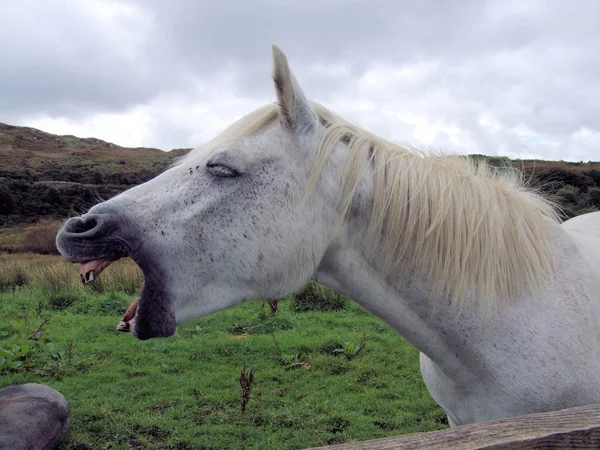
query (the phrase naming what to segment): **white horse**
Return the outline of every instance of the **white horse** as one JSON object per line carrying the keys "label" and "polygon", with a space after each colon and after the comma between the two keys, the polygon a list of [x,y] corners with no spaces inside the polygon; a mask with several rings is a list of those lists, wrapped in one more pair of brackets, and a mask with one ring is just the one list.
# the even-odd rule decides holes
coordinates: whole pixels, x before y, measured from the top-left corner
{"label": "white horse", "polygon": [[467,158],[437,155],[406,148],[374,136],[306,98],[280,49],[274,46],[274,82],[278,101],[243,117],[210,142],[193,151],[156,178],[91,208],[87,214],[68,220],[57,237],[57,247],[69,261],[82,263],[82,277],[88,282],[113,261],[128,254],[140,265],[146,279],[139,302],[131,306],[128,319],[134,335],[140,339],[172,336],[180,324],[251,299],[278,298],[291,294],[313,278],[353,299],[386,322],[421,352],[421,372],[433,397],[448,414],[451,426],[600,402],[600,213],[587,214],[560,225],[552,206],[539,195],[521,185],[517,174],[500,174]]}

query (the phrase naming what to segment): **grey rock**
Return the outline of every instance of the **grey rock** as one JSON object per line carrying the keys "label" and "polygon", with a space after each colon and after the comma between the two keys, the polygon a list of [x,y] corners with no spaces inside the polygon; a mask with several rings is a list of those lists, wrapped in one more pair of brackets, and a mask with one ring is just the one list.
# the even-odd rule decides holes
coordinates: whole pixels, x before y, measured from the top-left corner
{"label": "grey rock", "polygon": [[22,384],[24,385],[11,386],[0,390],[0,450],[54,450],[69,432],[69,405],[64,396],[57,391],[47,386],[39,384]]}

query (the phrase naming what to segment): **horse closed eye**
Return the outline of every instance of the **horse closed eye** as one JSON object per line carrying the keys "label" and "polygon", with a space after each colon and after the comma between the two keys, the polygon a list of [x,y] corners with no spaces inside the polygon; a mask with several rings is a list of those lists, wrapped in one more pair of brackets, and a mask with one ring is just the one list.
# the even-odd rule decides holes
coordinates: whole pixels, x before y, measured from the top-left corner
{"label": "horse closed eye", "polygon": [[240,173],[234,169],[220,164],[209,163],[207,166],[208,170],[212,175],[217,177],[224,178],[236,177],[240,175]]}

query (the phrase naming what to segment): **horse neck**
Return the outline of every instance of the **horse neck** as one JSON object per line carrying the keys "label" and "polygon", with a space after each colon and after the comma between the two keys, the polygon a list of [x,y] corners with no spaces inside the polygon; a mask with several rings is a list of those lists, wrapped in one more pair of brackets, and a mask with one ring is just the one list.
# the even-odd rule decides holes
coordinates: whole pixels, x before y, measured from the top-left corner
{"label": "horse neck", "polygon": [[[402,264],[398,264],[399,270],[389,275],[381,273],[384,266],[384,251],[365,252],[364,241],[368,225],[368,213],[370,209],[368,187],[357,195],[359,199],[353,206],[341,237],[332,245],[320,264],[316,273],[316,280],[344,294],[384,321],[411,344],[428,357],[449,378],[468,386],[470,382],[477,382],[485,376],[492,376],[486,364],[489,340],[489,336],[497,332],[496,326],[500,323],[505,327],[522,327],[518,310],[532,316],[539,305],[539,296],[535,296],[536,300],[528,296],[522,297],[516,301],[518,306],[517,311],[507,315],[500,304],[488,311],[481,309],[470,293],[459,308],[449,300],[435,297],[429,287],[432,283],[422,277],[416,278],[402,272]],[[552,224],[549,228],[553,251],[560,261],[560,255],[573,253],[574,244],[559,224]],[[486,336],[487,344],[477,337]]]}
{"label": "horse neck", "polygon": [[444,331],[448,327],[447,318],[456,316],[456,311],[450,310],[450,304],[438,303],[432,308],[426,285],[417,280],[401,284],[410,288],[400,288],[400,283],[392,277],[383,277],[378,269],[378,264],[366,258],[360,249],[349,247],[330,251],[322,261],[316,273],[316,281],[330,287],[354,300],[370,312],[384,321],[411,344],[437,364],[443,372],[451,378],[458,375],[464,380],[469,375],[465,372],[475,367],[467,367],[465,358],[471,361],[475,359],[463,341],[458,343],[458,335]]}
{"label": "horse neck", "polygon": [[[454,302],[438,297],[439,291],[432,288],[434,284],[423,273],[413,276],[412,272],[402,273],[403,263],[397,264],[398,270],[390,274],[386,268],[387,257],[383,249],[365,249],[365,236],[369,236],[369,225],[373,204],[373,183],[367,174],[354,193],[342,230],[321,262],[315,275],[318,281],[346,295],[383,320],[442,369],[449,378],[462,374],[471,371],[473,377],[480,376],[486,369],[479,366],[484,350],[473,337],[470,328],[487,334],[493,316],[497,319],[502,319],[502,314],[497,311],[490,316],[482,315],[477,302],[473,301],[473,292],[465,292],[465,299],[458,310]],[[566,239],[560,226],[548,219],[548,238],[556,252],[558,244]],[[527,298],[521,298],[519,302],[527,302]],[[409,262],[403,267],[411,268]]]}

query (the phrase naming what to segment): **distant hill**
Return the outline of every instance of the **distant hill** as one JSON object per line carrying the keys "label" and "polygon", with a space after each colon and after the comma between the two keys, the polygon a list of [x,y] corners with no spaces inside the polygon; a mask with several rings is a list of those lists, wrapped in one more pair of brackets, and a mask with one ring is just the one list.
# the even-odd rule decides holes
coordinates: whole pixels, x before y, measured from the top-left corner
{"label": "distant hill", "polygon": [[[79,138],[71,135],[58,136],[32,128],[13,126],[0,123],[0,227],[37,223],[43,219],[60,220],[83,212],[102,199],[107,199],[131,187],[151,179],[168,168],[175,159],[187,153],[191,149],[177,149],[167,152],[152,148],[131,148],[123,147],[94,138]],[[476,158],[486,158],[492,165],[501,166],[511,165],[521,169],[533,185],[542,187],[545,193],[562,206],[567,218],[600,208],[600,162],[575,163],[560,161],[511,160],[505,157],[490,157],[483,155],[470,155]]]}
{"label": "distant hill", "polygon": [[499,167],[513,167],[519,169],[523,174],[525,179],[529,185],[541,191],[547,197],[560,206],[564,220],[582,214],[600,210],[600,161],[579,162],[511,159],[505,157],[478,155],[469,155],[475,158],[486,158],[489,164]]}
{"label": "distant hill", "polygon": [[71,135],[61,136],[48,133],[32,128],[14,126],[0,123],[0,226],[35,222],[42,218],[60,219],[82,212],[97,202],[99,198],[108,198],[131,187],[151,179],[166,169],[177,158],[187,153],[191,149],[177,149],[167,152],[152,148],[131,148],[123,147],[94,138],[79,138]]}
{"label": "distant hill", "polygon": [[[123,147],[94,138],[79,138],[71,135],[61,136],[48,133],[33,128],[13,126],[0,123],[0,176],[14,178],[18,175],[34,181],[65,181],[97,184],[137,184],[141,181],[164,170],[174,159],[186,153],[190,149],[178,149],[167,152],[152,148],[131,148]],[[98,177],[102,177],[101,183]]]}

